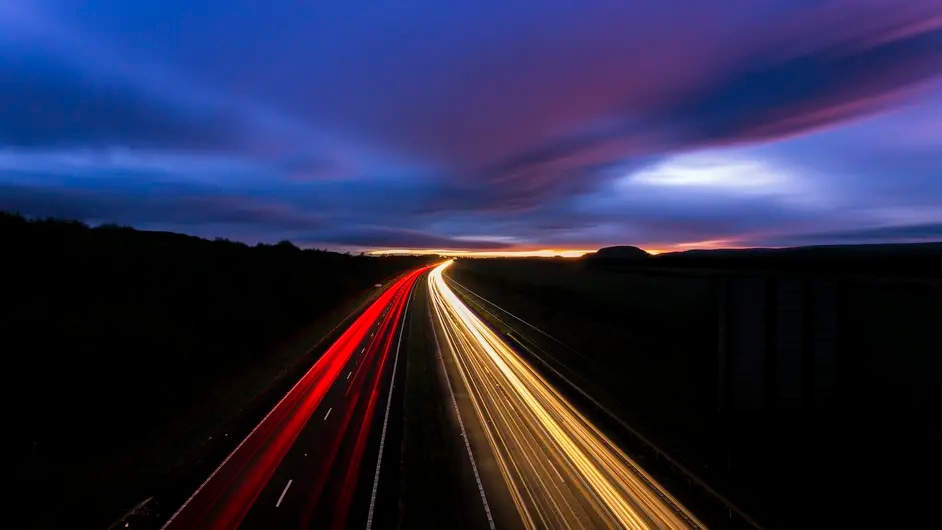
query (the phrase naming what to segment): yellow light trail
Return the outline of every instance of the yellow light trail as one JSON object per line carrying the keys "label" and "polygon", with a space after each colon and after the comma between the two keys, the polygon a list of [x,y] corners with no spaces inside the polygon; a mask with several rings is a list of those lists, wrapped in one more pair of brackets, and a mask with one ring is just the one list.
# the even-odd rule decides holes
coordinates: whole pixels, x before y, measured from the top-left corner
{"label": "yellow light trail", "polygon": [[601,432],[516,352],[504,342],[460,300],[445,282],[443,272],[450,261],[434,269],[428,277],[433,323],[444,338],[443,348],[451,352],[461,382],[465,387],[494,457],[526,528],[589,528],[665,529],[704,528],[703,524]]}

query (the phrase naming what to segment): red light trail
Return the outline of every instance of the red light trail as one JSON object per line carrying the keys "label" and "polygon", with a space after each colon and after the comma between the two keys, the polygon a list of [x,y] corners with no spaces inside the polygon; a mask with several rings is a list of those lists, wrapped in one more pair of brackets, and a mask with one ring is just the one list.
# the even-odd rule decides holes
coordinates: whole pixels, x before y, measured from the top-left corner
{"label": "red light trail", "polygon": [[[243,521],[297,439],[335,383],[348,385],[350,403],[341,414],[339,427],[327,433],[324,439],[327,450],[318,453],[323,472],[316,478],[314,487],[302,492],[307,499],[301,521],[313,517],[327,497],[331,497],[331,528],[342,528],[345,524],[364,455],[385,369],[393,346],[395,331],[404,316],[407,302],[415,282],[428,266],[411,272],[391,286],[363,312],[177,511],[162,528],[167,529],[194,529],[219,530],[237,527]],[[369,340],[354,378],[339,377],[363,343]],[[348,466],[339,483],[329,489],[331,462],[346,458]]]}

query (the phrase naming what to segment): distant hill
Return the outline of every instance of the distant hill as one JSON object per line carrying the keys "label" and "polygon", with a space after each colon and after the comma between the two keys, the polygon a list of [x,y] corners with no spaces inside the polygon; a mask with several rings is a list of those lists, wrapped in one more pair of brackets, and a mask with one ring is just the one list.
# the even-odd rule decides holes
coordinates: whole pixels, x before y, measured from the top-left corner
{"label": "distant hill", "polygon": [[786,257],[817,258],[851,257],[856,258],[879,257],[942,257],[942,242],[937,243],[877,244],[853,245],[833,245],[775,248],[723,249],[708,250],[699,249],[659,254],[655,258],[667,261],[680,259],[701,258],[726,259],[733,258],[767,258],[772,259]]}
{"label": "distant hill", "polygon": [[931,277],[935,278],[942,277],[942,242],[933,243],[845,245],[811,246],[804,247],[696,250],[658,254],[642,259],[639,253],[627,249],[641,250],[628,246],[610,247],[585,257],[586,266],[612,268],[670,268],[771,270],[849,274],[866,274]]}
{"label": "distant hill", "polygon": [[642,249],[632,246],[613,246],[599,249],[597,252],[586,254],[582,258],[588,260],[627,260],[631,261],[648,259],[652,256]]}
{"label": "distant hill", "polygon": [[713,260],[757,261],[804,260],[854,260],[877,259],[881,260],[932,259],[942,259],[942,242],[936,243],[845,245],[810,246],[802,247],[699,250],[692,250],[659,254],[653,257],[661,263],[703,262]]}

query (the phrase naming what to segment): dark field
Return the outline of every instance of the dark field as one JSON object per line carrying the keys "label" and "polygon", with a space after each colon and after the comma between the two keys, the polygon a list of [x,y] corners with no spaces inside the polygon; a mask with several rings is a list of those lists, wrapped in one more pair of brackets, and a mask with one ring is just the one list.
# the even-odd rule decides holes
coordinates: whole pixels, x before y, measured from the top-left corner
{"label": "dark field", "polygon": [[[736,271],[721,268],[624,270],[586,267],[582,260],[551,260],[459,260],[448,274],[456,281],[558,339],[565,347],[531,332],[527,338],[538,344],[552,364],[610,411],[765,526],[773,528],[825,528],[885,524],[899,528],[921,523],[932,505],[928,495],[909,486],[926,478],[920,467],[933,460],[939,439],[938,390],[942,291],[936,279],[905,279],[897,270],[892,277],[811,273],[806,270],[786,272]],[[661,478],[668,482],[684,476],[666,470]],[[522,335],[527,326],[515,323]]]}
{"label": "dark field", "polygon": [[28,222],[18,216],[0,216],[0,232],[5,250],[1,349],[10,386],[16,391],[9,433],[16,448],[14,478],[23,501],[17,505],[30,527],[49,527],[66,520],[71,527],[105,527],[130,507],[166,486],[167,479],[228,447],[219,437],[233,435],[258,412],[264,415],[299,368],[317,358],[317,342],[378,291],[374,286],[428,260],[413,258],[371,258],[320,251],[301,251],[289,243],[253,247],[226,241],[209,241],[177,234],[142,232],[116,227],[88,228],[80,224],[52,221]]}

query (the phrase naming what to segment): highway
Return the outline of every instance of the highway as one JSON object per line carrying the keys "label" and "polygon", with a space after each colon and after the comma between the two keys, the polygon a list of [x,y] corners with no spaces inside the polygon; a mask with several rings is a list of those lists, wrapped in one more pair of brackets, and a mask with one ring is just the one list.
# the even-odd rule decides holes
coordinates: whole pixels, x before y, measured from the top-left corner
{"label": "highway", "polygon": [[[387,289],[340,336],[298,382],[163,525],[163,529],[387,528],[407,510],[406,521],[449,521],[454,528],[704,528],[697,519],[613,443],[467,307],[446,283],[443,272],[451,262],[412,271]],[[400,465],[414,466],[440,486],[435,492],[419,486],[426,500],[401,490]],[[418,392],[435,402],[413,410],[423,414],[403,423],[404,392]],[[414,365],[428,374],[405,381],[408,345],[414,355],[430,360]],[[429,468],[428,450],[450,464],[448,474]],[[410,450],[403,454],[403,426],[411,434]],[[451,409],[454,421],[440,413]],[[441,506],[427,505],[432,496]],[[455,514],[437,513],[446,507]]]}
{"label": "highway", "polygon": [[186,529],[208,530],[237,528],[371,528],[376,520],[391,517],[394,521],[398,494],[398,441],[387,440],[387,431],[396,432],[399,413],[390,412],[402,399],[392,399],[403,367],[399,356],[410,302],[416,283],[429,267],[410,272],[387,289],[353,323],[162,527],[167,530]]}
{"label": "highway", "polygon": [[623,528],[632,529],[665,528],[669,529],[704,528],[703,524],[611,441],[583,415],[556,389],[470,310],[449,287],[443,275],[450,261],[433,269],[428,277],[429,312],[449,385],[455,394],[468,395],[460,414],[466,427],[483,433],[482,437],[469,436],[468,454],[482,468],[497,467],[504,484],[496,484],[482,472],[482,503],[488,511],[487,494],[500,498],[502,489],[508,491],[519,520],[512,521],[495,514],[491,527],[556,528]]}

